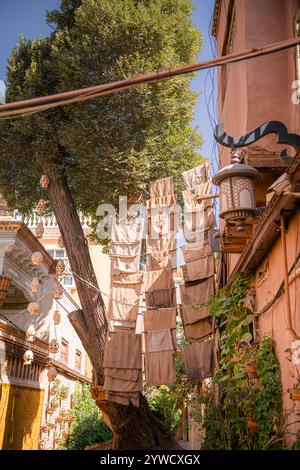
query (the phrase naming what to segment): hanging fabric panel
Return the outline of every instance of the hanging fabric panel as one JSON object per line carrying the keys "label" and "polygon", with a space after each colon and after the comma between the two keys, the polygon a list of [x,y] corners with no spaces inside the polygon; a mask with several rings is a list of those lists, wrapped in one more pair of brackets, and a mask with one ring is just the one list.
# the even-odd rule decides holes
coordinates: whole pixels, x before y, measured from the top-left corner
{"label": "hanging fabric panel", "polygon": [[164,329],[160,330],[154,330],[148,332],[145,339],[146,351],[148,353],[164,351],[172,351],[174,350],[172,338],[171,331],[170,329]]}
{"label": "hanging fabric panel", "polygon": [[146,269],[150,271],[151,270],[157,270],[165,268],[168,268],[175,269],[177,265],[177,254],[176,250],[170,252],[168,251],[164,251],[156,252],[146,255]]}
{"label": "hanging fabric panel", "polygon": [[169,234],[168,237],[161,237],[154,239],[147,237],[146,242],[146,254],[149,254],[159,252],[166,252],[171,251],[171,252],[176,250],[176,238],[175,234]]}
{"label": "hanging fabric panel", "polygon": [[187,188],[192,188],[200,184],[205,183],[209,179],[210,169],[210,164],[208,163],[204,163],[192,169],[186,171],[182,173],[182,177],[185,183]]}
{"label": "hanging fabric panel", "polygon": [[146,385],[157,385],[169,384],[174,383],[176,379],[175,360],[174,351],[164,351],[162,352],[154,352],[145,354],[145,377]]}
{"label": "hanging fabric panel", "polygon": [[142,365],[142,352],[141,335],[132,333],[110,332],[107,336],[105,344],[104,352],[103,367],[117,369],[115,368],[128,369],[141,369]]}
{"label": "hanging fabric panel", "polygon": [[156,290],[167,289],[174,287],[174,282],[171,268],[165,268],[160,270],[148,271],[144,272],[144,288],[145,292],[152,292]]}
{"label": "hanging fabric panel", "polygon": [[141,244],[140,242],[136,242],[134,243],[129,244],[121,243],[112,243],[110,244],[109,255],[112,257],[116,256],[119,257],[129,257],[140,256]]}
{"label": "hanging fabric panel", "polygon": [[199,280],[211,277],[214,275],[215,269],[214,259],[213,255],[208,255],[208,256],[191,261],[186,264],[186,268],[189,281]]}
{"label": "hanging fabric panel", "polygon": [[173,177],[167,177],[154,181],[150,186],[150,190],[151,198],[157,198],[162,197],[168,195],[172,195],[174,194],[173,181]]}
{"label": "hanging fabric panel", "polygon": [[196,381],[203,380],[211,375],[213,370],[213,344],[211,340],[203,341],[203,342],[190,345],[183,347],[184,362],[187,375],[190,381]]}
{"label": "hanging fabric panel", "polygon": [[200,340],[203,338],[212,334],[212,323],[210,319],[206,318],[207,319],[199,320],[199,321],[192,324],[188,324],[184,325],[184,330],[185,336],[188,341],[193,342]]}
{"label": "hanging fabric panel", "polygon": [[112,257],[111,262],[111,277],[116,276],[117,276],[122,273],[135,273],[139,271],[140,261],[140,256],[125,257],[123,256],[121,257]]}

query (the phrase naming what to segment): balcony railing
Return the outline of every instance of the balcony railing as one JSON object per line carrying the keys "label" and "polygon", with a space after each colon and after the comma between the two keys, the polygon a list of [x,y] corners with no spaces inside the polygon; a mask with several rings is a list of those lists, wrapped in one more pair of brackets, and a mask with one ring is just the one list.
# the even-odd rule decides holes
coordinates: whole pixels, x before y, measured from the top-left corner
{"label": "balcony railing", "polygon": [[[28,215],[24,215],[17,212],[19,211],[14,211],[13,216],[14,220],[21,221],[25,223],[28,227],[28,228],[32,229],[36,227],[38,222],[43,221],[45,228],[58,228],[57,220],[54,215],[46,216],[41,216],[36,213],[32,213]],[[80,221],[83,228],[90,228],[92,221],[92,216],[86,216],[79,212]]]}

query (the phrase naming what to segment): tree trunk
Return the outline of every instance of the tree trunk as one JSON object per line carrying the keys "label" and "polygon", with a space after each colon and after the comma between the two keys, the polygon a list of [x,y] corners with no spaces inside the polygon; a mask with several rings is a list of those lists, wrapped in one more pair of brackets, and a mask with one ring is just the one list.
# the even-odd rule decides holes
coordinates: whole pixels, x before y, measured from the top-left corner
{"label": "tree trunk", "polygon": [[[69,313],[69,319],[81,340],[91,360],[93,367],[93,386],[102,385],[104,380],[103,371],[103,357],[105,340],[108,328],[105,312],[105,306],[100,292],[90,256],[87,242],[65,177],[59,177],[46,170],[50,181],[48,192],[48,196],[54,212],[67,253],[71,269],[73,273],[82,309]],[[156,419],[150,410],[145,397],[141,394],[139,407],[121,405],[107,401],[97,401],[97,405],[108,416],[114,436],[114,447],[120,449],[180,449],[179,445],[165,430],[161,422]]]}

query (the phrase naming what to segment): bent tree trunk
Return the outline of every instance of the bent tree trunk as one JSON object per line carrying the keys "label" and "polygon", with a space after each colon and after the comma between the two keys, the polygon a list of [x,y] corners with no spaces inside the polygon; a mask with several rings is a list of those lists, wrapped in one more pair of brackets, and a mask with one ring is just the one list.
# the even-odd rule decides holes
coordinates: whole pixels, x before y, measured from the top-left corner
{"label": "bent tree trunk", "polygon": [[[104,381],[103,370],[103,357],[105,340],[108,328],[105,312],[105,307],[101,294],[98,289],[98,284],[92,264],[86,239],[76,210],[66,178],[62,176],[53,175],[45,169],[50,181],[48,192],[48,196],[54,212],[67,253],[71,269],[73,273],[82,309],[83,310],[70,313],[69,318],[81,340],[91,360],[93,367],[93,386],[102,385]],[[179,449],[178,443],[167,434],[162,424],[151,413],[146,398],[141,394],[139,407],[120,405],[116,403],[106,401],[96,402],[100,409],[106,414],[111,428],[114,433],[114,447],[121,449]]]}

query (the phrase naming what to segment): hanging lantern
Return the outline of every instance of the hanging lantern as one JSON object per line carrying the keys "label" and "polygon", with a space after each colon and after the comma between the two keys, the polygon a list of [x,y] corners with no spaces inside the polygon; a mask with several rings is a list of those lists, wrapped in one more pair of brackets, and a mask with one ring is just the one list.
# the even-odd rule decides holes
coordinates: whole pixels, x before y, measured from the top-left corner
{"label": "hanging lantern", "polygon": [[49,381],[54,381],[57,376],[57,371],[55,367],[51,366],[50,366],[48,370],[47,376]]}
{"label": "hanging lantern", "polygon": [[220,187],[220,217],[224,219],[228,224],[236,226],[237,231],[241,232],[245,230],[245,225],[255,218],[257,214],[254,182],[260,178],[259,172],[254,168],[248,165],[240,163],[240,157],[237,151],[232,152],[231,164],[221,169],[212,179],[213,183]]}
{"label": "hanging lantern", "polygon": [[59,349],[59,345],[57,340],[55,339],[54,339],[50,341],[49,348],[49,352],[53,354],[54,354],[58,353]]}
{"label": "hanging lantern", "polygon": [[31,292],[35,294],[36,293],[38,292],[39,286],[39,281],[37,277],[35,277],[32,279],[31,286]]}
{"label": "hanging lantern", "polygon": [[26,333],[26,338],[25,336],[26,341],[30,342],[34,342],[36,338],[36,334],[35,329],[33,325],[30,325],[27,330]]}
{"label": "hanging lantern", "polygon": [[57,240],[57,243],[58,247],[63,248],[64,248],[64,243],[61,236],[59,236]]}
{"label": "hanging lantern", "polygon": [[63,296],[63,288],[61,284],[57,283],[55,283],[54,291],[53,296],[53,298],[57,300],[62,298]]}
{"label": "hanging lantern", "polygon": [[44,199],[40,199],[36,207],[36,210],[39,212],[44,212],[46,207],[46,204]]}
{"label": "hanging lantern", "polygon": [[27,307],[27,309],[30,315],[32,316],[36,316],[38,314],[39,308],[39,303],[37,302],[30,302]]}
{"label": "hanging lantern", "polygon": [[6,299],[7,295],[11,282],[11,278],[7,276],[0,276],[0,304],[4,303]]}
{"label": "hanging lantern", "polygon": [[24,363],[24,365],[31,365],[31,364],[34,359],[34,355],[32,351],[31,350],[27,350],[27,352],[26,350],[23,357]]}
{"label": "hanging lantern", "polygon": [[39,265],[41,264],[43,260],[43,256],[41,252],[36,252],[32,254],[31,260],[34,265]]}
{"label": "hanging lantern", "polygon": [[48,188],[49,184],[49,180],[47,176],[48,175],[42,175],[40,179],[40,184],[41,188],[46,189]]}
{"label": "hanging lantern", "polygon": [[65,270],[65,263],[61,260],[59,260],[56,265],[56,275],[59,276],[63,274]]}
{"label": "hanging lantern", "polygon": [[54,325],[58,325],[59,324],[61,319],[61,315],[59,311],[57,310],[56,309],[53,315],[53,319]]}
{"label": "hanging lantern", "polygon": [[43,222],[41,221],[37,223],[35,230],[35,234],[36,238],[40,239],[42,238],[44,233],[44,229]]}

